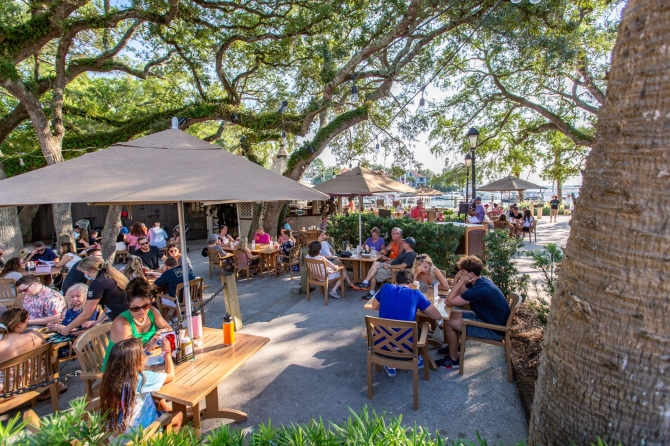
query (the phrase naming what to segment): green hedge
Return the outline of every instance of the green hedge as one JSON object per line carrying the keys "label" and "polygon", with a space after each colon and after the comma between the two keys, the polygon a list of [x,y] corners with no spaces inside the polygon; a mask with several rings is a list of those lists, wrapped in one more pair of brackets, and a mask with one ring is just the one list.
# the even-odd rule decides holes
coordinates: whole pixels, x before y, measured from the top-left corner
{"label": "green hedge", "polygon": [[[427,222],[419,222],[405,218],[395,219],[388,217],[379,217],[370,213],[362,213],[361,218],[362,222],[363,242],[369,237],[371,228],[376,227],[380,229],[381,235],[387,243],[391,241],[391,229],[398,226],[403,232],[403,237],[413,237],[417,242],[416,251],[421,254],[428,254],[437,267],[449,271],[453,269],[457,260],[455,253],[461,238],[464,234],[464,228],[451,225],[439,225]],[[349,240],[352,246],[357,245],[359,240],[358,219],[358,214],[339,214],[331,217],[328,228],[328,235],[334,238],[336,251],[341,249],[342,241]]]}

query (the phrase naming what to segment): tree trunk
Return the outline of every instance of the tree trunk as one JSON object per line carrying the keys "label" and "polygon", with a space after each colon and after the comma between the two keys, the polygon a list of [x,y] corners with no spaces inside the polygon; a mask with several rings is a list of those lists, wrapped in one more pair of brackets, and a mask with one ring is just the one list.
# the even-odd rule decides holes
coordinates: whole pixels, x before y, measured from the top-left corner
{"label": "tree trunk", "polygon": [[670,196],[658,192],[667,190],[670,172],[670,3],[666,0],[630,0],[625,7],[613,55],[606,100],[598,115],[595,146],[589,156],[579,200],[552,304],[545,335],[530,425],[529,444],[597,443],[599,437],[608,444],[670,444],[670,376],[668,372],[670,341],[667,319],[670,312],[670,227]]}
{"label": "tree trunk", "polygon": [[278,231],[279,226],[280,228],[280,220],[282,213],[285,215],[284,209],[286,205],[287,201],[277,201],[275,202],[270,202],[266,203],[266,209],[264,219],[264,226],[265,232],[269,233],[273,237],[277,237]]}
{"label": "tree trunk", "polygon": [[110,205],[108,209],[102,234],[102,254],[104,259],[109,262],[113,262],[116,249],[115,247],[116,243],[116,239],[121,229],[122,225],[120,217],[123,205]]}
{"label": "tree trunk", "polygon": [[54,229],[56,234],[69,233],[73,233],[73,227],[71,213],[71,203],[61,203],[59,204],[52,204],[52,212],[54,224]]}
{"label": "tree trunk", "polygon": [[[6,260],[19,255],[19,251],[23,246],[22,236],[20,230],[18,210],[14,205],[9,207],[0,207],[0,246],[5,251],[3,256]],[[7,178],[3,165],[0,162],[0,181]]]}
{"label": "tree trunk", "polygon": [[18,215],[19,223],[20,227],[20,231],[22,235],[24,244],[31,243],[32,241],[32,224],[34,219],[36,215],[39,210],[40,205],[29,205],[22,208]]}
{"label": "tree trunk", "polygon": [[252,213],[252,219],[248,234],[248,240],[253,240],[256,231],[260,224],[262,217],[262,212],[263,202],[256,202],[252,203]]}
{"label": "tree trunk", "polygon": [[562,202],[562,181],[559,179],[556,180],[557,188],[557,194],[559,202],[563,203]]}

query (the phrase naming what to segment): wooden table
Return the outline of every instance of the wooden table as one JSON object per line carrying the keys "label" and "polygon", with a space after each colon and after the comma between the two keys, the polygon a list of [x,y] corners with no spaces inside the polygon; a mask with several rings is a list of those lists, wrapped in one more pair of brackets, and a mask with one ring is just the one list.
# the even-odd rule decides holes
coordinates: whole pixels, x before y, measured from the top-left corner
{"label": "wooden table", "polygon": [[[272,268],[275,272],[275,277],[277,277],[276,258],[280,250],[272,248],[270,244],[256,244],[256,249],[251,249],[250,244],[248,244],[249,251],[253,254],[261,256],[260,267],[260,275],[262,279],[266,270],[269,272]],[[235,249],[228,246],[222,246],[223,249],[228,252],[233,252]]]}
{"label": "wooden table", "polygon": [[[61,274],[61,268],[50,267],[52,269],[48,272],[37,272],[33,270],[29,272],[25,270],[21,271],[21,273],[23,276],[31,274],[37,276],[42,284],[47,284],[47,277],[52,278],[56,275]],[[67,274],[67,272],[62,274],[64,278]]]}
{"label": "wooden table", "polygon": [[[196,357],[195,361],[189,361],[175,366],[175,379],[161,388],[158,392],[153,392],[154,396],[172,401],[174,410],[180,410],[183,414],[185,424],[187,420],[186,410],[188,406],[193,408],[193,425],[199,437],[201,420],[211,418],[221,418],[232,419],[237,423],[247,421],[247,414],[238,410],[219,407],[219,399],[218,386],[229,376],[265,345],[269,342],[269,338],[246,334],[239,332],[235,333],[235,345],[224,347],[222,330],[203,327],[202,345],[195,349]],[[164,371],[164,365],[159,365],[151,368],[156,371]],[[206,409],[200,410],[200,404],[204,399],[206,403]]]}
{"label": "wooden table", "polygon": [[353,268],[353,282],[356,283],[361,282],[367,275],[371,267],[375,262],[379,261],[380,256],[378,253],[374,256],[366,257],[362,257],[358,254],[354,254],[350,257],[346,258],[344,257],[340,257],[339,260],[344,262],[348,261],[352,263]]}

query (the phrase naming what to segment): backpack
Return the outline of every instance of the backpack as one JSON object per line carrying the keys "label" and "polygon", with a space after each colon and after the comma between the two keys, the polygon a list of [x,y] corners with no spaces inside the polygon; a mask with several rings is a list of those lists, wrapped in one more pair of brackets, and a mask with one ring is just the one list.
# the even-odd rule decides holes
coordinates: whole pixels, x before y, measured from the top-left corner
{"label": "backpack", "polygon": [[201,253],[203,257],[208,257],[208,250],[209,248],[207,247],[205,247],[203,248]]}

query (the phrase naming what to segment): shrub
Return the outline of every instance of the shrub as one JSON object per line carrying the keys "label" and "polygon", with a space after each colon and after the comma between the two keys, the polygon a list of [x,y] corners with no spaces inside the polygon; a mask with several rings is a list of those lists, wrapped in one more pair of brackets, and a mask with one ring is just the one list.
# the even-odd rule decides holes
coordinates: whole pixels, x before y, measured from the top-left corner
{"label": "shrub", "polygon": [[[428,254],[433,260],[436,266],[449,272],[454,268],[457,257],[455,253],[461,238],[464,234],[464,228],[451,225],[440,225],[430,222],[418,222],[414,220],[405,218],[395,219],[387,217],[379,217],[370,213],[361,214],[363,242],[369,237],[371,227],[376,227],[380,228],[380,236],[388,243],[391,239],[391,229],[398,226],[403,232],[403,237],[414,237],[417,242],[416,251],[422,254]],[[335,243],[334,248],[338,251],[343,241],[347,240],[353,245],[357,245],[359,237],[358,214],[339,214],[331,217],[328,229],[328,235],[334,238]]]}
{"label": "shrub", "polygon": [[505,296],[513,292],[523,295],[527,294],[529,278],[526,274],[520,274],[513,259],[520,255],[520,248],[524,245],[523,240],[510,237],[508,231],[499,229],[494,231],[490,231],[485,235],[486,259],[484,275],[488,276],[500,289]]}
{"label": "shrub", "polygon": [[541,271],[543,278],[542,288],[548,295],[553,296],[555,288],[555,283],[559,269],[563,259],[562,251],[556,244],[550,243],[541,250],[528,251],[526,255],[532,258],[531,267]]}

